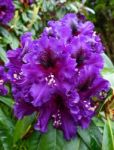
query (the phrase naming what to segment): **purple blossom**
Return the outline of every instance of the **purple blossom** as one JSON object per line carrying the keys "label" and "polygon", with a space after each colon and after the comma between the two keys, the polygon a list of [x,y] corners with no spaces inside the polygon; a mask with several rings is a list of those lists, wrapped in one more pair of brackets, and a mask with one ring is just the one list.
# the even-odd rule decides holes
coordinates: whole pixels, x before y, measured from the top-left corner
{"label": "purple blossom", "polygon": [[14,14],[14,10],[15,10],[13,2],[13,0],[0,0],[0,23],[5,24],[7,24],[10,20],[11,22],[12,17],[13,19]]}
{"label": "purple blossom", "polygon": [[9,62],[6,66],[8,70],[8,76],[11,82],[12,86],[12,91],[15,101],[14,111],[16,116],[20,119],[35,112],[39,114],[37,122],[35,125],[35,129],[43,132],[47,131],[48,124],[51,119],[53,123],[53,127],[63,131],[65,139],[69,140],[76,135],[77,126],[81,126],[83,128],[87,128],[89,125],[93,116],[96,114],[96,105],[94,101],[94,97],[98,101],[102,102],[106,97],[106,95],[109,89],[109,82],[103,79],[100,73],[103,68],[103,60],[101,55],[103,52],[103,47],[100,38],[96,35],[94,31],[94,27],[92,23],[87,21],[82,17],[77,16],[74,14],[68,14],[59,21],[53,21],[49,22],[49,27],[45,28],[39,39],[33,40],[30,33],[24,34],[21,38],[21,47],[15,50],[11,50],[7,52]]}
{"label": "purple blossom", "polygon": [[92,51],[100,53],[103,52],[104,48],[101,42],[101,40],[99,36],[98,36],[94,30],[94,26],[92,22],[88,21],[85,21],[84,17],[79,17],[81,16],[77,15],[71,13],[66,15],[60,20],[58,21],[53,21],[53,20],[48,22],[48,26],[50,27],[46,27],[43,34],[48,36],[52,36],[64,41],[64,43],[65,43],[69,44],[74,38],[75,37],[80,38],[80,36],[83,36],[86,41],[91,48]]}
{"label": "purple blossom", "polygon": [[5,84],[7,81],[7,76],[4,70],[4,67],[0,66],[0,95],[6,95],[7,93],[8,92],[6,86],[5,88]]}
{"label": "purple blossom", "polygon": [[79,36],[75,37],[74,37],[69,45],[69,48],[68,49],[72,50],[72,57],[76,59],[77,65],[78,68],[80,69],[84,67],[86,65],[90,66],[90,65],[94,66],[93,65],[98,68],[101,69],[103,68],[103,59],[101,55],[98,55],[97,51],[97,47],[96,50],[96,52],[93,51],[93,49],[88,41],[88,38],[86,36],[82,35]]}

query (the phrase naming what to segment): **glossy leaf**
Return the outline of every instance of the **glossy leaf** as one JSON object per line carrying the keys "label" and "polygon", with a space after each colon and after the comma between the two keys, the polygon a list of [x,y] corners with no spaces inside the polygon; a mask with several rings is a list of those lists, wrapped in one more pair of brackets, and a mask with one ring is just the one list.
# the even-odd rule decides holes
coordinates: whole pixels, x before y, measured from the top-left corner
{"label": "glossy leaf", "polygon": [[111,125],[109,118],[107,119],[109,120],[105,121],[105,123],[103,135],[102,150],[114,150],[114,138]]}
{"label": "glossy leaf", "polygon": [[14,125],[11,119],[7,116],[5,114],[2,110],[1,108],[0,111],[0,138],[1,148],[0,149],[3,150],[8,150],[12,149],[13,142],[12,144],[13,141],[12,140],[13,133],[12,135],[13,131]]}
{"label": "glossy leaf", "polygon": [[8,126],[6,127],[10,130],[8,131],[12,133],[13,129],[14,129],[14,125],[12,121],[9,117],[10,116],[6,116],[2,109],[0,109],[0,123],[3,125]]}
{"label": "glossy leaf", "polygon": [[113,87],[114,89],[114,67],[111,61],[108,57],[107,55],[106,57],[105,53],[103,56],[104,60],[105,63],[104,68],[102,72],[103,77],[110,82],[111,87]]}
{"label": "glossy leaf", "polygon": [[81,149],[86,150],[93,150],[100,149],[101,144],[102,136],[98,128],[93,124],[91,124],[91,126],[87,129],[86,130],[78,129],[78,133],[76,137],[70,141],[66,141],[63,137],[63,136],[62,132],[55,129],[50,125],[49,128],[48,132],[45,134],[44,135],[42,134],[40,139],[39,142],[38,146],[38,150],[54,150],[52,149],[57,150],[83,150]]}
{"label": "glossy leaf", "polygon": [[9,132],[9,131],[5,125],[0,123],[0,141],[2,148],[1,146],[1,150],[11,150],[12,148],[12,137],[10,133]]}
{"label": "glossy leaf", "polygon": [[29,116],[25,117],[21,120],[18,120],[15,126],[14,133],[13,139],[14,138],[13,140],[15,144],[19,139],[20,139],[28,132],[31,127],[31,125],[34,119],[34,115]]}
{"label": "glossy leaf", "polygon": [[12,108],[13,108],[14,101],[11,99],[12,98],[0,96],[0,102],[1,102]]}
{"label": "glossy leaf", "polygon": [[37,132],[39,131],[34,131],[30,137],[29,138],[27,142],[28,144],[28,150],[38,150],[39,141],[41,136],[41,133]]}
{"label": "glossy leaf", "polygon": [[49,128],[48,132],[46,134],[42,134],[39,142],[38,149],[39,150],[43,150],[41,149],[46,150],[71,150],[69,149],[75,150],[77,147],[77,150],[79,149],[80,145],[80,139],[78,139],[78,137],[70,141],[65,141],[65,138],[64,140],[62,132],[55,129],[50,125]]}
{"label": "glossy leaf", "polygon": [[81,138],[87,146],[89,149],[96,149],[94,148],[99,149],[100,149],[101,143],[102,143],[101,138],[102,140],[102,134],[99,128],[92,122],[90,126],[89,125],[88,129],[83,129],[79,128],[78,131],[78,133]]}
{"label": "glossy leaf", "polygon": [[106,54],[102,54],[104,61],[104,68],[109,68],[107,69],[111,68],[114,69],[114,67],[110,59]]}
{"label": "glossy leaf", "polygon": [[5,64],[8,60],[6,54],[6,53],[0,45],[0,58]]}

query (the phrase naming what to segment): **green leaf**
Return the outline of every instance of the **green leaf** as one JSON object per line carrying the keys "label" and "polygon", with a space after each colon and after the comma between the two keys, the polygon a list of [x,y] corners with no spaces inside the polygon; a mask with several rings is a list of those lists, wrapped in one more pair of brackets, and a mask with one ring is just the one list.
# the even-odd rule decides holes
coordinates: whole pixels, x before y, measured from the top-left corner
{"label": "green leaf", "polygon": [[113,68],[114,70],[114,67],[109,57],[104,53],[102,54],[104,61],[104,68]]}
{"label": "green leaf", "polygon": [[85,144],[86,142],[87,147],[90,149],[91,138],[89,133],[87,129],[84,129],[78,128],[78,133],[81,138],[84,142]]}
{"label": "green leaf", "polygon": [[0,123],[3,125],[8,126],[6,127],[10,130],[8,131],[12,133],[14,128],[14,125],[11,119],[7,116],[5,114],[1,108],[0,109]]}
{"label": "green leaf", "polygon": [[102,72],[103,77],[110,82],[112,88],[113,87],[114,89],[114,67],[111,61],[106,54],[103,54],[104,64],[105,62],[104,68]]}
{"label": "green leaf", "polygon": [[26,13],[24,11],[22,14],[22,18],[24,22],[30,21],[29,20],[29,19]]}
{"label": "green leaf", "polygon": [[[64,145],[63,150],[72,150],[70,149],[75,150],[89,150],[87,146],[86,145],[78,135],[77,137],[74,137],[76,138],[70,141],[65,141]],[[60,150],[61,150],[61,149],[60,148]]]}
{"label": "green leaf", "polygon": [[10,32],[2,27],[0,27],[1,33],[3,36],[3,41],[5,44],[9,44],[13,50],[14,49],[17,48],[19,46],[19,42],[17,37],[16,36],[13,32]]}
{"label": "green leaf", "polygon": [[15,144],[19,139],[20,139],[28,132],[31,127],[31,125],[34,119],[34,113],[33,115],[25,117],[21,120],[18,120],[15,126],[14,133],[14,139],[13,140]]}
{"label": "green leaf", "polygon": [[100,149],[100,148],[102,141],[101,142],[102,137],[102,133],[101,133],[99,128],[92,122],[89,127],[88,129],[84,129],[78,128],[78,133],[81,138],[87,146],[88,148],[88,149],[92,150],[90,149],[95,150],[93,149],[97,150],[95,149]]}
{"label": "green leaf", "polygon": [[11,98],[7,97],[0,96],[0,102],[1,102],[12,108],[13,108],[14,102]]}
{"label": "green leaf", "polygon": [[103,135],[102,148],[102,150],[114,150],[114,138],[111,125],[109,118],[108,118],[106,122],[105,123]]}
{"label": "green leaf", "polygon": [[6,129],[8,128],[4,125],[6,124],[1,124],[0,122],[0,142],[2,146],[1,150],[2,150],[3,147],[3,150],[12,150],[12,137],[10,133],[9,134],[9,129]]}
{"label": "green leaf", "polygon": [[19,42],[17,37],[13,34],[11,34],[10,43],[9,43],[12,49],[16,49],[19,45]]}
{"label": "green leaf", "polygon": [[14,127],[14,125],[11,119],[7,116],[5,114],[2,110],[1,108],[0,111],[0,143],[2,147],[1,150],[3,149],[4,150],[8,150],[12,149],[12,143],[13,145],[12,140],[12,135]]}
{"label": "green leaf", "polygon": [[41,133],[37,131],[34,131],[30,137],[26,140],[28,147],[28,149],[26,150],[38,150],[39,141],[41,136]]}
{"label": "green leaf", "polygon": [[73,4],[71,4],[69,5],[72,10],[77,13],[78,12],[78,8]]}
{"label": "green leaf", "polygon": [[5,50],[3,50],[3,49],[0,45],[0,57],[4,63],[8,62],[8,61]]}
{"label": "green leaf", "polygon": [[9,31],[2,27],[0,27],[0,30],[3,37],[3,42],[6,44],[10,44],[11,41],[12,43],[11,38],[12,40],[11,33]]}
{"label": "green leaf", "polygon": [[36,150],[67,150],[97,150],[95,149],[99,150],[101,149],[102,139],[102,134],[97,126],[92,122],[89,128],[84,130],[80,128],[79,127],[77,136],[73,139],[69,141],[66,141],[63,136],[62,132],[55,129],[50,124],[49,127],[48,132],[44,134],[41,134],[41,136],[39,140],[39,142],[37,146]]}
{"label": "green leaf", "polygon": [[41,135],[38,146],[36,150],[82,150],[83,147],[83,150],[89,150],[87,146],[83,141],[78,135],[73,139],[69,141],[66,141],[63,136],[62,132],[58,130],[53,128],[52,125],[49,125],[49,128],[47,133]]}
{"label": "green leaf", "polygon": [[60,132],[55,129],[54,130],[50,124],[48,132],[44,134],[42,134],[39,142],[38,149],[36,150],[56,150],[59,149],[57,150],[63,149],[64,145],[64,140],[62,136],[61,138]]}
{"label": "green leaf", "polygon": [[114,88],[114,70],[110,69],[104,69],[102,73],[102,74],[104,78],[105,79],[109,81],[112,88]]}
{"label": "green leaf", "polygon": [[86,11],[91,12],[89,13],[95,14],[95,11],[92,9],[88,7],[84,7]]}
{"label": "green leaf", "polygon": [[94,124],[99,127],[104,127],[104,122],[101,116],[100,117],[100,113],[97,117],[95,117],[92,119]]}
{"label": "green leaf", "polygon": [[[81,140],[80,141],[80,145],[79,149],[74,149],[77,150],[89,150],[85,143]],[[70,150],[70,149],[69,148],[69,150]]]}

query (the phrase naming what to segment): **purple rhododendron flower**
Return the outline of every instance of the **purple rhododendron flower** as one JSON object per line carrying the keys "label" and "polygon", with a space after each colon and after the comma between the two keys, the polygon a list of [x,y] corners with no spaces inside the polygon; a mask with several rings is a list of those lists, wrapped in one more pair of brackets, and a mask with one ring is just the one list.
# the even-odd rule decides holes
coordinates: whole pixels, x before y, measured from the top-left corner
{"label": "purple rhododendron flower", "polygon": [[6,83],[8,79],[7,80],[7,76],[4,70],[4,67],[2,66],[0,66],[0,95],[6,95],[7,93],[8,92],[6,86],[5,88],[5,83]]}
{"label": "purple rhododendron flower", "polygon": [[14,15],[14,11],[15,9],[13,4],[13,0],[0,0],[0,23],[5,24],[6,24],[12,19]]}
{"label": "purple rhododendron flower", "polygon": [[73,14],[66,14],[61,20],[57,21],[49,21],[49,27],[45,28],[39,39],[33,40],[31,37],[31,33],[24,34],[21,38],[21,47],[14,50],[9,50],[7,53],[9,59],[9,63],[5,66],[8,68],[8,75],[10,80],[12,84],[12,90],[15,101],[14,111],[16,116],[20,119],[35,112],[39,114],[35,129],[42,132],[46,132],[49,121],[52,120],[55,128],[62,130],[66,139],[69,140],[76,135],[77,126],[81,126],[83,128],[87,128],[96,112],[96,104],[94,98],[98,101],[102,101],[106,98],[106,94],[109,89],[109,83],[102,77],[100,73],[103,68],[103,60],[101,55],[104,48],[98,35],[94,31],[94,25],[90,22],[85,20],[85,18],[81,16]]}

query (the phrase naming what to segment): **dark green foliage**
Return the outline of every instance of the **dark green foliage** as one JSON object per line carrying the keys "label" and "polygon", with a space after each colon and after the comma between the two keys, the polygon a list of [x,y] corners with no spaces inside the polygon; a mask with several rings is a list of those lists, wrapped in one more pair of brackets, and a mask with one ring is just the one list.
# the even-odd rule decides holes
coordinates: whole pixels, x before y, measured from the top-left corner
{"label": "dark green foliage", "polygon": [[100,33],[105,45],[106,49],[106,51],[108,55],[112,60],[114,63],[114,41],[113,43],[114,39],[114,0],[95,0],[97,1],[91,0],[87,0],[87,3],[86,4],[93,9],[94,9],[95,13],[95,15],[91,14],[89,15],[89,19],[91,19],[95,24],[97,31]]}

